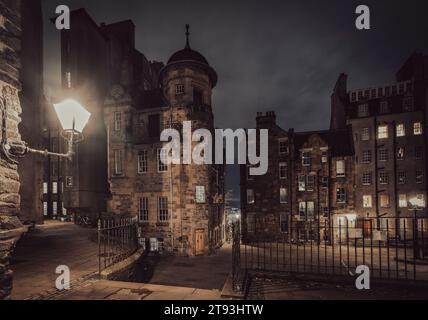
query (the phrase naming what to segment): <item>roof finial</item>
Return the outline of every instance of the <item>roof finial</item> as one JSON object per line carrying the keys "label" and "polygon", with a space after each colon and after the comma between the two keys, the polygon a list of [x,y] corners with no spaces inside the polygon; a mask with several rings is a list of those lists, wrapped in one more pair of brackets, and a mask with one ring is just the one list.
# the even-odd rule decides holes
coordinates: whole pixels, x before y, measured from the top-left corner
{"label": "roof finial", "polygon": [[189,39],[190,34],[189,30],[190,26],[189,24],[186,24],[186,48],[190,48],[190,44]]}

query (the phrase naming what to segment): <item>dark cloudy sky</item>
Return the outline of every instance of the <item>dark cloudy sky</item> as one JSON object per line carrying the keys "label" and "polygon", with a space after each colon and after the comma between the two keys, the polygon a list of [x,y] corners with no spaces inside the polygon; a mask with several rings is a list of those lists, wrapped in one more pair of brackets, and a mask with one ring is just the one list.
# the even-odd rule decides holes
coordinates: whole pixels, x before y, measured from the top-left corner
{"label": "dark cloudy sky", "polygon": [[[191,24],[191,46],[205,56],[218,73],[219,82],[214,94],[213,106],[216,126],[224,128],[254,127],[256,111],[276,110],[278,122],[283,128],[293,127],[298,131],[324,129],[328,128],[330,116],[330,96],[334,84],[341,71],[349,74],[349,88],[369,87],[393,82],[395,72],[403,61],[414,51],[428,52],[428,0],[395,1],[391,0],[322,0],[275,1],[267,0],[228,1],[180,0],[87,0],[44,0],[45,25],[45,88],[48,94],[59,86],[59,33],[47,19],[53,16],[56,5],[67,4],[73,9],[84,7],[96,21],[110,23],[131,18],[136,26],[136,47],[150,60],[166,61],[171,54],[184,46],[184,24]],[[355,8],[360,4],[367,4],[371,10],[372,29],[368,31],[357,31],[355,27]],[[229,185],[237,190],[237,170],[230,170]]]}

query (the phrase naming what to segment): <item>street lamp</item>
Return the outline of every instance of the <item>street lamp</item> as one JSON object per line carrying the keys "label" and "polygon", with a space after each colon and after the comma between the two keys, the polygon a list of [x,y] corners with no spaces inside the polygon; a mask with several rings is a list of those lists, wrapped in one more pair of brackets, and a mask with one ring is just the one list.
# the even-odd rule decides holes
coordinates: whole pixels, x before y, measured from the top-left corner
{"label": "street lamp", "polygon": [[[40,154],[46,156],[55,156],[71,160],[75,153],[73,149],[73,145],[83,140],[83,131],[91,115],[87,110],[76,101],[72,99],[67,99],[58,104],[54,104],[54,108],[63,130],[61,133],[62,137],[68,142],[68,148],[67,153],[58,153],[50,152],[47,150],[39,150],[31,148],[23,141],[8,141],[7,138],[3,140],[1,147],[4,154],[10,161],[16,163],[13,157],[22,157],[29,153]],[[3,124],[7,124],[7,113],[6,110],[3,114]]]}
{"label": "street lamp", "polygon": [[412,197],[409,201],[411,207],[412,208],[408,210],[413,210],[414,214],[414,221],[413,225],[414,229],[414,244],[413,248],[414,254],[414,259],[421,259],[420,254],[418,236],[418,227],[417,212],[418,210],[422,210],[425,205],[424,200],[420,198],[416,197]]}

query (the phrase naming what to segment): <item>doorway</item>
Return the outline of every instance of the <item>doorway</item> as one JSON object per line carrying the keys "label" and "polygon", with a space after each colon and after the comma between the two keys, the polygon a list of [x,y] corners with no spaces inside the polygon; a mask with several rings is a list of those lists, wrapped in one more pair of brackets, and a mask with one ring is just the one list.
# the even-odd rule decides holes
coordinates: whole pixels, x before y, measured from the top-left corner
{"label": "doorway", "polygon": [[196,252],[194,253],[197,255],[203,255],[205,252],[205,234],[204,229],[197,229],[195,232],[195,238],[196,242],[195,249]]}

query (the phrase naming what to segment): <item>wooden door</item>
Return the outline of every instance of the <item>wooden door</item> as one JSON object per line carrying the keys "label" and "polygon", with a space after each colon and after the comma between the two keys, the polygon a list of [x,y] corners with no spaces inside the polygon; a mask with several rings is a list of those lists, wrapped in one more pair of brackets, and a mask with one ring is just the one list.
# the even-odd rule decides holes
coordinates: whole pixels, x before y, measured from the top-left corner
{"label": "wooden door", "polygon": [[203,255],[205,251],[205,234],[203,229],[199,229],[197,230],[196,231],[195,237],[196,239],[196,255]]}

